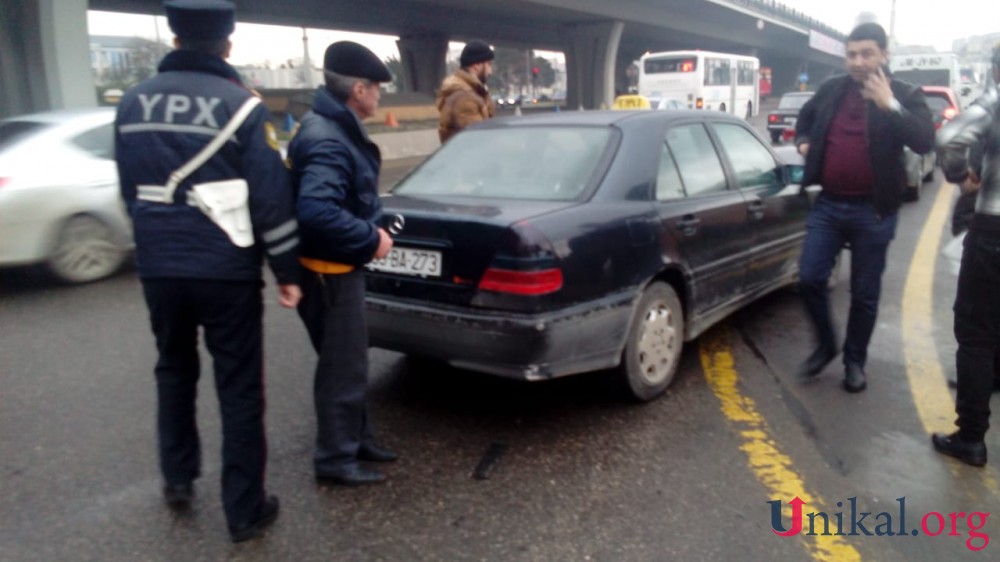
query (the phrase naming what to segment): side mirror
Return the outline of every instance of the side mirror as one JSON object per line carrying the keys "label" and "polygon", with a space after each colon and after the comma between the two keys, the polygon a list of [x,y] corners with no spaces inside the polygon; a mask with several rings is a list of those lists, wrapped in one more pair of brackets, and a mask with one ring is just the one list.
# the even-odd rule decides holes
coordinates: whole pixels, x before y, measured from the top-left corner
{"label": "side mirror", "polygon": [[801,184],[804,176],[804,166],[800,165],[784,165],[784,173],[786,181],[786,184]]}

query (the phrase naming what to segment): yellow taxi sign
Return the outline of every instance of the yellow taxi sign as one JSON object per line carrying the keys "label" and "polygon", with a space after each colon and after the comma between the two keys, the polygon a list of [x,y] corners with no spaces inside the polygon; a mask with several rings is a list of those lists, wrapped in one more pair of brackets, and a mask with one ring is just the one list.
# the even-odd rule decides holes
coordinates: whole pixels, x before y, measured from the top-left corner
{"label": "yellow taxi sign", "polygon": [[639,95],[621,95],[616,97],[612,106],[612,110],[634,110],[651,109],[651,105],[649,101],[645,96]]}

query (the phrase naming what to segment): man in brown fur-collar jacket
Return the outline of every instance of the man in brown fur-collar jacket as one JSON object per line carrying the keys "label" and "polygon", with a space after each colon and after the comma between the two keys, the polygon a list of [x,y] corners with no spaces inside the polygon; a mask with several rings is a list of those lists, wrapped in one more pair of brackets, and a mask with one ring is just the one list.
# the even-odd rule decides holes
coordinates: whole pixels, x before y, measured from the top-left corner
{"label": "man in brown fur-collar jacket", "polygon": [[439,127],[439,136],[442,144],[468,125],[494,117],[495,107],[485,83],[492,73],[492,63],[494,53],[487,43],[479,40],[472,40],[465,45],[460,57],[460,69],[443,81],[437,96],[436,104],[440,112]]}

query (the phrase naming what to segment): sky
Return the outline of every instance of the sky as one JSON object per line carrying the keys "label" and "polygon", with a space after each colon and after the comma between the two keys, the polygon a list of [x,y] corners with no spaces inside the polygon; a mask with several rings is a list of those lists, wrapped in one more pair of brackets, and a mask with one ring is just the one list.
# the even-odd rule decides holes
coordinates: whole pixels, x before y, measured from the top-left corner
{"label": "sky", "polygon": [[996,32],[1000,31],[1000,13],[995,0],[949,0],[945,2],[933,2],[929,0],[778,0],[784,4],[847,34],[853,28],[857,15],[862,12],[874,13],[878,22],[889,32],[893,2],[896,8],[895,29],[897,43],[907,45],[932,45],[940,52],[950,51],[954,39]]}
{"label": "sky", "polygon": [[[997,18],[996,0],[950,0],[946,3],[933,3],[926,0],[779,0],[787,6],[796,9],[846,33],[853,27],[859,12],[872,12],[888,32],[893,1],[896,5],[895,31],[898,43],[910,45],[931,45],[941,52],[950,50],[954,39],[1000,31],[1000,22]],[[302,29],[239,23],[232,38],[234,46],[230,62],[239,65],[270,63],[276,67],[290,58],[302,59]],[[172,36],[164,18],[90,11],[88,15],[88,25],[91,35],[121,35],[154,38],[158,28],[161,39],[168,41]],[[310,57],[315,65],[319,65],[326,46],[337,40],[351,40],[364,44],[383,59],[398,55],[396,37],[310,29],[308,33]],[[450,45],[454,49],[461,49],[460,42]]]}

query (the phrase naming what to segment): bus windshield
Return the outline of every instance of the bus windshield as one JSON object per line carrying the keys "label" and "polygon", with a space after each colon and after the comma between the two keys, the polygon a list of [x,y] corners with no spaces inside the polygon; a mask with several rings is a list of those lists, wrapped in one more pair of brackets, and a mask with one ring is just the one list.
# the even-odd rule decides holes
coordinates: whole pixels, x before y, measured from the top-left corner
{"label": "bus windshield", "polygon": [[697,58],[671,58],[669,59],[647,59],[644,63],[644,72],[647,74],[673,73],[688,73],[697,71]]}

